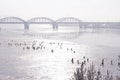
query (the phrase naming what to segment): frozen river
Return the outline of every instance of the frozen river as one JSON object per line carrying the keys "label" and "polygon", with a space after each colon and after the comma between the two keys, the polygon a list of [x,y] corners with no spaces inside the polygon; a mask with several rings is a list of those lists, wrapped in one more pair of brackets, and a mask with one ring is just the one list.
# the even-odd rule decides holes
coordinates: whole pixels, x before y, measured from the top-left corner
{"label": "frozen river", "polygon": [[[73,75],[75,70],[79,65],[77,61],[79,60],[80,63],[86,59],[89,59],[89,62],[86,63],[86,65],[91,63],[93,62],[94,63],[97,70],[100,69],[104,75],[107,71],[107,70],[111,71],[114,76],[116,75],[120,76],[120,69],[118,65],[120,53],[120,31],[111,29],[109,30],[103,30],[93,31],[89,30],[85,32],[76,33],[74,32],[70,33],[60,32],[40,33],[33,33],[35,32],[22,33],[24,32],[18,33],[14,31],[12,32],[1,31],[0,34],[0,79],[3,80],[69,80],[71,79]],[[103,60],[104,58],[104,67],[99,65],[101,65],[102,58]],[[71,62],[72,57],[74,59],[74,63]],[[112,60],[112,64],[111,66],[111,62]]]}

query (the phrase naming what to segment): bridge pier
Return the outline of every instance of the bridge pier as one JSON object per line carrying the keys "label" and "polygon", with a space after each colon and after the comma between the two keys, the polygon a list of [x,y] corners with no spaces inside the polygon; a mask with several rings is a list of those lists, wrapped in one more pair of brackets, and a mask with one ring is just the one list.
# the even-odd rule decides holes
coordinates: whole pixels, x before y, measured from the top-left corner
{"label": "bridge pier", "polygon": [[56,22],[56,30],[58,30],[58,24]]}
{"label": "bridge pier", "polygon": [[53,25],[53,29],[56,30],[58,29],[58,25],[55,21],[52,25]]}
{"label": "bridge pier", "polygon": [[24,28],[25,30],[29,30],[29,25],[26,21],[24,24]]}

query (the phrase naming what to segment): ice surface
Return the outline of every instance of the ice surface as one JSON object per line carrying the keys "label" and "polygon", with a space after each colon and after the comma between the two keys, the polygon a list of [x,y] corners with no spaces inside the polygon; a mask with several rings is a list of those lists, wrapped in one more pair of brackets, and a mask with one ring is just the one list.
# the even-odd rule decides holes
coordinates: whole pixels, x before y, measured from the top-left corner
{"label": "ice surface", "polygon": [[[110,30],[96,30],[98,31],[89,30],[85,32],[71,32],[65,33],[67,32],[56,31],[52,32],[52,31],[46,33],[35,32],[31,32],[25,33],[21,30],[17,32],[18,31],[13,31],[9,30],[5,31],[4,30],[0,32],[0,44],[1,42],[0,49],[0,79],[5,80],[68,80],[72,77],[75,70],[79,65],[78,63],[77,65],[77,60],[81,61],[80,62],[84,61],[83,57],[85,56],[85,57],[90,59],[90,62],[86,64],[88,64],[93,62],[95,64],[96,68],[97,69],[101,69],[103,74],[108,70],[109,70],[114,74],[112,75],[116,75],[120,76],[120,73],[119,68],[117,64],[119,60],[118,61],[118,56],[120,56],[120,32],[117,30],[112,29]],[[41,48],[43,49],[34,50],[31,46],[35,43],[34,47],[38,47],[42,42],[42,46],[46,48],[45,49]],[[100,67],[101,61],[103,59],[105,59],[105,65],[104,67]],[[74,58],[74,64],[70,63],[72,58]],[[21,43],[21,47],[20,45],[16,45],[16,43]],[[112,60],[113,60],[113,64],[112,66],[110,62]],[[30,49],[26,49],[26,47],[30,47]],[[26,45],[23,44],[26,43]],[[50,51],[53,50],[53,52]],[[25,49],[22,48],[24,47]]]}

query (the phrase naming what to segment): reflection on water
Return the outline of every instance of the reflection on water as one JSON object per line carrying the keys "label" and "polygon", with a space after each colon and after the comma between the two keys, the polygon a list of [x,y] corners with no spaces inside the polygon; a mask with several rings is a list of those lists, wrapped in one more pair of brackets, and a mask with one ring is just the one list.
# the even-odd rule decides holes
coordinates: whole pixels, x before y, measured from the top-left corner
{"label": "reflection on water", "polygon": [[[120,54],[120,49],[119,51],[120,45],[120,37],[118,32],[112,29],[111,30],[99,29],[94,30],[90,29],[86,30],[90,32],[75,33],[77,32],[73,32],[78,30],[77,28],[69,28],[68,33],[65,33],[62,29],[58,28],[62,31],[59,32],[59,30],[54,33],[50,32],[51,33],[43,33],[36,32],[36,30],[28,32],[27,35],[24,35],[16,31],[16,32],[9,30],[7,31],[9,32],[4,31],[3,30],[0,34],[0,43],[1,41],[0,50],[0,79],[7,80],[35,80],[69,80],[73,74],[75,69],[79,66],[77,60],[79,60],[81,65],[82,60],[83,61],[84,61],[84,56],[86,57],[85,58],[89,58],[90,62],[92,62],[96,64],[96,68],[98,69],[98,68],[102,70],[102,73],[105,73],[108,68],[114,74],[119,76],[120,72],[120,71],[117,70],[119,69],[117,65],[118,61],[118,57]],[[105,61],[105,65],[104,67],[100,67],[101,61],[104,57]],[[74,64],[70,63],[72,58],[74,59]],[[112,59],[113,61],[113,65],[109,64]],[[9,33],[9,35],[4,35],[5,33],[7,34]],[[92,31],[94,33],[89,33]],[[73,31],[71,34],[72,29]],[[41,30],[44,31],[44,29]],[[39,36],[43,35],[42,36],[42,37]],[[63,31],[62,33],[60,32]]]}

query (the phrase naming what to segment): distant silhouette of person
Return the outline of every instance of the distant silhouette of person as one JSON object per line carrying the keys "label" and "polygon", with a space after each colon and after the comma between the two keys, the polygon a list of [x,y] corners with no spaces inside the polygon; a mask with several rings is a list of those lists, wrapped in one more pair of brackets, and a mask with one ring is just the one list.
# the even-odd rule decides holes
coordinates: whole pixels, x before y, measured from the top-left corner
{"label": "distant silhouette of person", "polygon": [[119,58],[120,60],[120,55],[118,56]]}
{"label": "distant silhouette of person", "polygon": [[85,59],[85,55],[83,58]]}
{"label": "distant silhouette of person", "polygon": [[69,51],[68,47],[67,50],[68,51]]}
{"label": "distant silhouette of person", "polygon": [[53,53],[54,51],[52,48],[51,52]]}
{"label": "distant silhouette of person", "polygon": [[120,67],[120,56],[118,56],[118,67]]}
{"label": "distant silhouette of person", "polygon": [[87,58],[87,62],[89,62],[89,58]]}
{"label": "distant silhouette of person", "polygon": [[75,53],[75,51],[72,52]]}
{"label": "distant silhouette of person", "polygon": [[101,67],[102,66],[104,66],[104,59],[102,59]]}
{"label": "distant silhouette of person", "polygon": [[28,46],[25,48],[30,49],[30,47]]}
{"label": "distant silhouette of person", "polygon": [[85,59],[83,63],[86,64],[86,63]]}
{"label": "distant silhouette of person", "polygon": [[79,60],[77,60],[77,64],[80,64]]}
{"label": "distant silhouette of person", "polygon": [[71,50],[72,51],[73,51],[72,47]]}
{"label": "distant silhouette of person", "polygon": [[111,65],[113,65],[113,61],[111,59]]}
{"label": "distant silhouette of person", "polygon": [[84,62],[82,62],[81,67],[84,66]]}
{"label": "distant silhouette of person", "polygon": [[74,62],[74,59],[72,57],[71,61],[73,65]]}
{"label": "distant silhouette of person", "polygon": [[120,62],[118,62],[118,67],[120,67]]}
{"label": "distant silhouette of person", "polygon": [[99,69],[97,72],[98,75],[101,75],[101,73]]}

